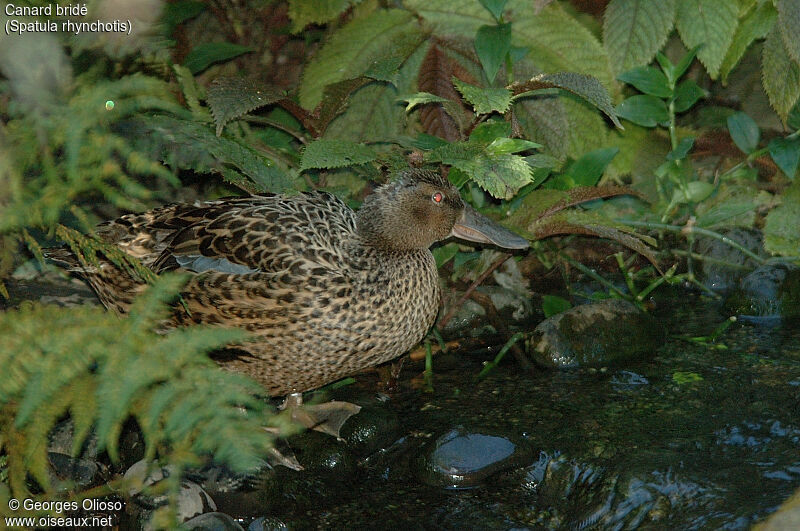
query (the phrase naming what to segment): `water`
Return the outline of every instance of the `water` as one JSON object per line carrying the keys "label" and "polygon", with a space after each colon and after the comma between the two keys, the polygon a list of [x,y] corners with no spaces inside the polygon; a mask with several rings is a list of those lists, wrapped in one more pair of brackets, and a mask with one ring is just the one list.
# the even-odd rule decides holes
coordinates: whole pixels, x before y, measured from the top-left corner
{"label": "water", "polygon": [[[445,355],[434,359],[435,380],[433,394],[407,388],[421,366],[406,367],[401,378],[402,390],[382,406],[395,412],[400,420],[398,442],[362,461],[355,471],[320,479],[318,473],[284,474],[250,510],[281,517],[293,530],[318,527],[440,529],[617,528],[746,528],[771,512],[800,485],[800,334],[796,326],[759,326],[737,323],[720,339],[727,349],[713,348],[672,338],[648,358],[607,370],[523,373],[510,356],[484,381],[474,380],[484,361],[493,357],[489,351]],[[505,440],[516,448],[514,459],[506,459],[471,488],[450,489],[420,473],[426,455],[434,454],[436,438],[452,439],[453,431]],[[728,316],[717,313],[718,304],[681,293],[654,313],[673,334],[707,335]],[[375,385],[374,378],[360,376],[358,385],[337,391],[337,399],[362,399]],[[317,475],[313,494],[304,499],[295,481],[308,482]]]}

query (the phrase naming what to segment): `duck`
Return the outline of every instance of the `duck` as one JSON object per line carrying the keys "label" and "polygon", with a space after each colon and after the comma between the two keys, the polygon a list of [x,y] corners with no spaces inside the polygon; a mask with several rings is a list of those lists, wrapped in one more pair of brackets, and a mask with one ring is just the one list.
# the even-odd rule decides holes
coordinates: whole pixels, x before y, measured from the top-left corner
{"label": "duck", "polygon": [[[436,170],[413,168],[404,171],[366,197],[356,212],[329,191],[300,192],[293,195],[271,194],[166,205],[143,213],[128,214],[96,226],[95,236],[136,258],[158,274],[172,270],[190,274],[166,326],[199,324],[246,329],[252,339],[235,346],[239,354],[216,359],[223,369],[242,372],[260,382],[271,396],[280,397],[309,391],[403,355],[423,339],[433,325],[440,305],[441,289],[431,245],[450,237],[510,249],[527,249],[528,241],[482,215],[464,202],[456,188]],[[86,279],[106,308],[124,315],[147,284],[98,255],[99,267],[86,266],[66,247],[48,250],[49,258]]]}

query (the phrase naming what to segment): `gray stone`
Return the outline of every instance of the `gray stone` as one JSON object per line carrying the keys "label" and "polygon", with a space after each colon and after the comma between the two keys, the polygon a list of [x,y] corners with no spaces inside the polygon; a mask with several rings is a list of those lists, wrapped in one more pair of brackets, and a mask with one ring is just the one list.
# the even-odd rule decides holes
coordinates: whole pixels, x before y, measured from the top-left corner
{"label": "gray stone", "polygon": [[215,512],[210,512],[199,515],[183,523],[183,528],[190,530],[215,531],[243,531],[242,526],[237,523],[232,517],[223,513]]}
{"label": "gray stone", "polygon": [[525,339],[525,349],[538,365],[551,368],[600,367],[628,359],[652,354],[664,337],[664,331],[654,319],[629,302],[617,299],[607,300],[575,307],[547,319],[538,325],[532,334]]}
{"label": "gray stone", "polygon": [[736,289],[727,299],[724,306],[724,311],[731,314],[765,318],[776,318],[793,319],[800,318],[800,267],[787,262],[777,261],[761,266],[743,278]]}
{"label": "gray stone", "polygon": [[[757,262],[737,249],[718,239],[702,236],[697,238],[694,252],[708,258],[699,263],[700,279],[705,286],[715,291],[726,291],[735,287],[741,277],[758,266]],[[719,231],[722,235],[734,241],[755,254],[761,256],[766,255],[763,249],[762,234],[758,229],[752,229],[736,227]]]}
{"label": "gray stone", "polygon": [[512,466],[516,461],[517,446],[505,437],[469,432],[457,427],[437,439],[419,460],[419,470],[421,479],[430,485],[452,488],[476,486],[489,476],[499,471]]}

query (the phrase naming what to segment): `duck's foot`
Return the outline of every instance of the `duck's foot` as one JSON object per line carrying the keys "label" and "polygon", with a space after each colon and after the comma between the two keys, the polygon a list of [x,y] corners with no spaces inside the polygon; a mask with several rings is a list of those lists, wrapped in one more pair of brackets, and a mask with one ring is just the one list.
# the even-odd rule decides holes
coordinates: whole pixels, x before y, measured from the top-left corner
{"label": "duck's foot", "polygon": [[334,401],[312,405],[303,405],[302,393],[294,393],[287,396],[280,409],[288,409],[291,413],[292,420],[307,428],[340,438],[340,430],[346,420],[360,411],[361,406],[341,401]]}

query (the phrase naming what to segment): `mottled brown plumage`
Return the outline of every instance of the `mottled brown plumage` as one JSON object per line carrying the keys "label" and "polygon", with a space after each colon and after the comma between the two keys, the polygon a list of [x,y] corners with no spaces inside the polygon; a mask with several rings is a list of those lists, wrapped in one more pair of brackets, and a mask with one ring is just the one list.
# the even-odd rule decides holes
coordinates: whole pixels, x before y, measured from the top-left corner
{"label": "mottled brown plumage", "polygon": [[[435,320],[440,296],[435,262],[428,246],[447,237],[467,218],[459,193],[437,173],[413,169],[369,196],[357,214],[329,192],[313,192],[290,196],[270,195],[165,206],[142,214],[131,214],[98,226],[97,234],[158,272],[177,270],[194,272],[181,294],[187,309],[176,304],[170,325],[201,323],[245,328],[255,339],[241,346],[249,354],[221,361],[223,368],[244,372],[259,380],[273,396],[309,390],[403,354],[422,339]],[[53,250],[50,256],[82,274],[96,290],[104,306],[124,313],[144,285],[106,261],[98,270],[86,271],[67,250]],[[481,236],[471,238],[522,249],[528,242],[496,226],[488,230],[484,224]]]}

